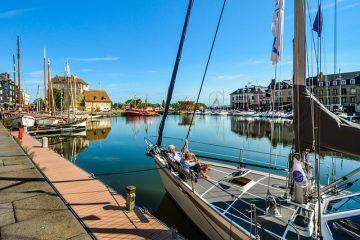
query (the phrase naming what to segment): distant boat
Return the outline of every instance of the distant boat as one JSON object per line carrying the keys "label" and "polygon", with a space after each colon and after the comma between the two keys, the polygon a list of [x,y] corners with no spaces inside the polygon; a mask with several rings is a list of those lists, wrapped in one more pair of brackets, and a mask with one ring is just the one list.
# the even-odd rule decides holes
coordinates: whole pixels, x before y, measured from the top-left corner
{"label": "distant boat", "polygon": [[127,109],[125,112],[126,116],[154,116],[158,115],[158,112],[154,110],[150,107],[148,107],[144,109],[139,109],[135,108]]}

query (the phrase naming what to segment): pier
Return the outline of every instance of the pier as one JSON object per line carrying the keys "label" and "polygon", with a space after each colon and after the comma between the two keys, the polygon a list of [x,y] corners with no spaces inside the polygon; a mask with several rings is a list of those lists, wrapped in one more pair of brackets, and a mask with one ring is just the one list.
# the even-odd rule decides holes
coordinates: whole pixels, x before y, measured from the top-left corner
{"label": "pier", "polygon": [[65,204],[61,198],[42,174],[38,170],[20,146],[15,141],[9,132],[0,124],[0,239],[80,239],[92,239],[85,229],[80,223],[76,217]]}
{"label": "pier", "polygon": [[[84,234],[88,231],[90,236],[97,239],[174,239],[172,230],[153,216],[139,208],[136,208],[132,211],[127,211],[125,199],[111,188],[95,178],[90,174],[75,165],[48,148],[43,148],[41,143],[27,134],[24,134],[21,144],[36,165],[68,206],[68,214],[72,210],[74,215],[72,221],[68,220],[58,221],[65,225],[77,226],[81,227],[80,223],[84,226],[83,230]],[[18,148],[15,152],[10,152],[18,162],[18,156],[27,158],[26,155],[13,139],[7,137],[10,142],[8,145],[14,145]],[[4,127],[1,126],[1,136],[8,135]],[[57,229],[52,224],[51,229]],[[69,230],[63,230],[64,235]],[[17,131],[12,133],[17,136]],[[2,200],[4,194],[0,194]],[[33,227],[39,225],[32,225]]]}

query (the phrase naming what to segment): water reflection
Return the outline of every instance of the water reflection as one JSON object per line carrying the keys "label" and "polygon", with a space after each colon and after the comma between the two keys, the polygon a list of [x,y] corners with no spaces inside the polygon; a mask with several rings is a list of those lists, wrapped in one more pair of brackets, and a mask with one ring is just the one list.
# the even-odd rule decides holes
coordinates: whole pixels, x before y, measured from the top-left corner
{"label": "water reflection", "polygon": [[159,117],[157,116],[143,116],[145,117],[139,116],[134,116],[130,117],[126,117],[126,119],[125,123],[130,126],[132,130],[133,136],[135,136],[139,134],[142,128],[144,128],[146,135],[148,135],[149,127],[151,127],[152,126],[155,119]]}
{"label": "water reflection", "polygon": [[271,130],[273,127],[273,135],[271,143],[273,147],[277,147],[279,143],[285,146],[290,146],[293,141],[294,135],[291,121],[280,119],[276,119],[272,121],[271,120],[261,119],[246,118],[236,117],[232,117],[231,120],[231,131],[236,133],[247,138],[251,138],[256,139],[267,138],[270,142],[271,138]]}
{"label": "water reflection", "polygon": [[[187,127],[190,126],[191,120],[193,115],[191,114],[183,114],[185,115],[180,115],[178,124],[179,126],[183,126]],[[194,125],[194,122],[191,124]]]}

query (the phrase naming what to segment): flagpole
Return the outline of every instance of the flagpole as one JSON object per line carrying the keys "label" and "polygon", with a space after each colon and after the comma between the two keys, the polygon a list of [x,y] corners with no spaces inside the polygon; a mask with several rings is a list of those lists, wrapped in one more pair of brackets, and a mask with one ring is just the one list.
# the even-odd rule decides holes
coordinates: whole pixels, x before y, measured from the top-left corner
{"label": "flagpole", "polygon": [[44,70],[43,68],[44,73],[43,71],[44,79],[44,100],[43,98],[44,102],[44,111],[47,112],[48,112],[47,100],[46,100],[48,93],[47,95],[46,79],[46,48],[44,48],[43,65]]}

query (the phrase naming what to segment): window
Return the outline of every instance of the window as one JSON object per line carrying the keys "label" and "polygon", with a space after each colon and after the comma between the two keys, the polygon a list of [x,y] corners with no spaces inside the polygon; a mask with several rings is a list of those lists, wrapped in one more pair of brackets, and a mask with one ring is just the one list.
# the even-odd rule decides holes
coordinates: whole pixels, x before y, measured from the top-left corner
{"label": "window", "polygon": [[337,93],[337,89],[333,89],[333,94],[336,95]]}
{"label": "window", "polygon": [[341,99],[342,103],[346,103],[346,97],[342,97]]}
{"label": "window", "polygon": [[318,84],[320,88],[321,87],[323,86],[323,82],[319,82]]}
{"label": "window", "polygon": [[351,94],[356,94],[356,89],[355,88],[351,88],[350,91]]}
{"label": "window", "polygon": [[350,84],[355,85],[355,79],[350,79]]}
{"label": "window", "polygon": [[355,103],[355,97],[350,97],[350,103]]}
{"label": "window", "polygon": [[341,85],[346,85],[346,80],[341,80]]}
{"label": "window", "polygon": [[330,86],[330,82],[328,81],[326,81],[325,84],[326,86]]}
{"label": "window", "polygon": [[333,98],[333,103],[336,104],[338,103],[338,98],[336,97]]}
{"label": "window", "polygon": [[319,95],[322,95],[323,93],[323,91],[321,90],[319,90]]}
{"label": "window", "polygon": [[344,95],[346,95],[347,91],[346,92],[346,88],[342,88],[341,90],[341,94]]}
{"label": "window", "polygon": [[337,80],[336,80],[332,82],[334,87],[335,86],[337,85]]}

